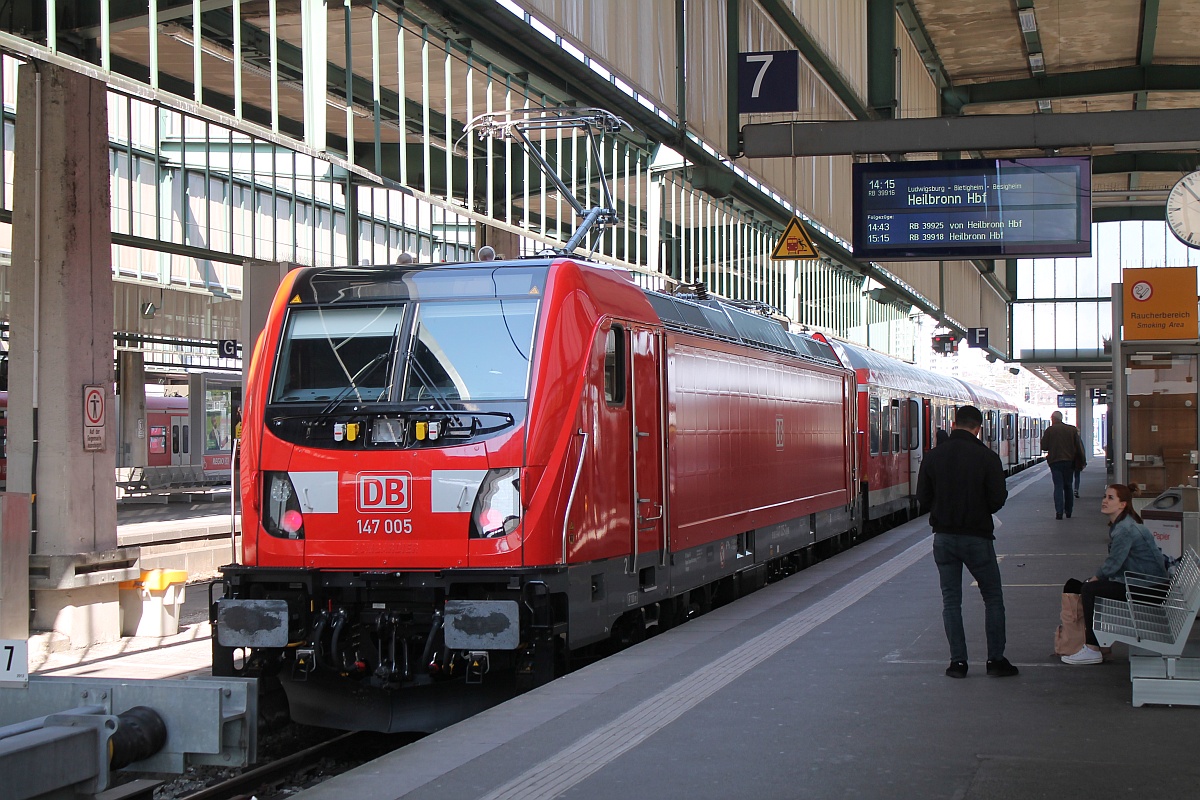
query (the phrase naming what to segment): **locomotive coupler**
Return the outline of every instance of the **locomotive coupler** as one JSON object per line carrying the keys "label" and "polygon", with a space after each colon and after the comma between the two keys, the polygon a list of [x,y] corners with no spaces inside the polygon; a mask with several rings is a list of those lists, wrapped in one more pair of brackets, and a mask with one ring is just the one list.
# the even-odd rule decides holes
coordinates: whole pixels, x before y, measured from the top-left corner
{"label": "locomotive coupler", "polygon": [[487,651],[469,651],[467,660],[468,665],[465,677],[465,684],[482,684],[483,676],[490,670],[489,660],[489,656]]}

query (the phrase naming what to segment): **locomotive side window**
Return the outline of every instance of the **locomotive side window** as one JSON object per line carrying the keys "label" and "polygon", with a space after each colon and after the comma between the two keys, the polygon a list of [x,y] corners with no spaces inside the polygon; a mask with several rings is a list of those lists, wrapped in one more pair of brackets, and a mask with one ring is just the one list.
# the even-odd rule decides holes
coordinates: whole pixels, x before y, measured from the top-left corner
{"label": "locomotive side window", "polygon": [[614,324],[607,333],[605,346],[604,385],[605,400],[610,404],[615,405],[623,404],[625,398],[626,373],[625,364],[626,357],[625,332],[621,326]]}
{"label": "locomotive side window", "polygon": [[876,396],[872,395],[869,399],[869,436],[870,454],[875,455],[879,454],[880,450],[881,428],[880,417],[880,399]]}

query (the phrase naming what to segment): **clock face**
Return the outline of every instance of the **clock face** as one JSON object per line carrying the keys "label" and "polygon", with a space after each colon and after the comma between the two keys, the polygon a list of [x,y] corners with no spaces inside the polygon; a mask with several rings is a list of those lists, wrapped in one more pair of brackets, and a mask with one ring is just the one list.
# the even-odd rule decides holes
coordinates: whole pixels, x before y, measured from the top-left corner
{"label": "clock face", "polygon": [[1200,172],[1194,172],[1180,179],[1169,194],[1166,206],[1167,221],[1174,235],[1182,242],[1190,247],[1200,248]]}

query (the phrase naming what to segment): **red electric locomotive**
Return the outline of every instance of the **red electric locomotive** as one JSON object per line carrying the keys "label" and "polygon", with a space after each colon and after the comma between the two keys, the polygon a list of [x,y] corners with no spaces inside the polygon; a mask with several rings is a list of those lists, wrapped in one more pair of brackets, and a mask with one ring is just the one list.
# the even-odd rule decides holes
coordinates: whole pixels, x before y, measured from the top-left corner
{"label": "red electric locomotive", "polygon": [[563,258],[413,267],[303,268],[289,274],[280,288],[249,370],[242,437],[243,563],[224,568],[224,596],[215,604],[214,674],[278,675],[297,721],[338,727],[386,730],[435,728],[506,692],[550,680],[569,652],[607,639],[638,640],[650,627],[679,621],[724,595],[760,586],[773,569],[789,569],[812,544],[858,529],[854,428],[855,378],[825,341],[788,332],[777,321],[718,301],[643,290],[624,271]]}

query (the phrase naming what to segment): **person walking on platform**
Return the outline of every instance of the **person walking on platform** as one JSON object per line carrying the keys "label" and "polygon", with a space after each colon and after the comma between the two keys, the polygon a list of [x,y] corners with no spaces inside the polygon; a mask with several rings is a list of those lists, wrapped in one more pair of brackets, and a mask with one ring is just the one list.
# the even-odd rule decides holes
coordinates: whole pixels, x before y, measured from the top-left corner
{"label": "person walking on platform", "polygon": [[985,625],[987,644],[987,675],[997,677],[1016,676],[1019,670],[1005,658],[1006,635],[1001,576],[995,551],[993,514],[1003,507],[1008,495],[1002,461],[978,437],[983,421],[982,413],[977,407],[968,405],[957,410],[949,438],[927,453],[919,470],[916,494],[919,504],[930,509],[929,521],[934,533],[933,554],[938,569],[943,603],[943,621],[952,659],[945,675],[954,678],[965,678],[968,670],[968,652],[962,617],[962,569],[965,565],[978,584],[985,607]]}
{"label": "person walking on platform", "polygon": [[1047,452],[1047,460],[1053,480],[1053,496],[1056,519],[1063,520],[1064,513],[1067,518],[1072,517],[1074,496],[1072,489],[1076,460],[1083,455],[1078,431],[1075,426],[1065,423],[1061,411],[1054,411],[1051,417],[1051,424],[1042,435],[1040,449]]}
{"label": "person walking on platform", "polygon": [[1104,658],[1092,627],[1096,597],[1125,600],[1127,596],[1124,579],[1127,571],[1152,576],[1166,580],[1167,575],[1162,552],[1140,516],[1132,507],[1132,491],[1127,485],[1112,484],[1106,488],[1100,511],[1109,518],[1110,536],[1108,557],[1093,577],[1082,583],[1080,590],[1086,631],[1085,644],[1075,654],[1062,656],[1060,660],[1069,665],[1100,664]]}

